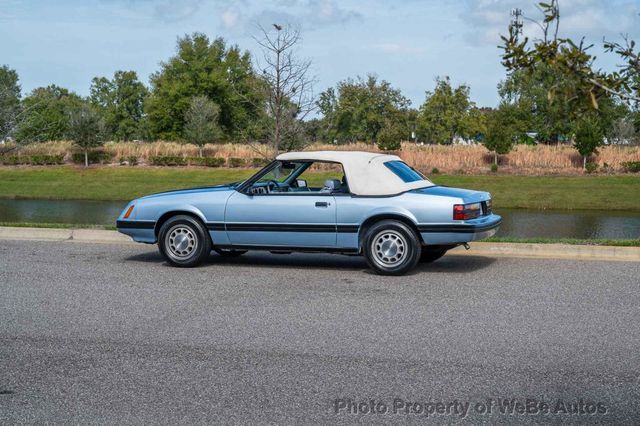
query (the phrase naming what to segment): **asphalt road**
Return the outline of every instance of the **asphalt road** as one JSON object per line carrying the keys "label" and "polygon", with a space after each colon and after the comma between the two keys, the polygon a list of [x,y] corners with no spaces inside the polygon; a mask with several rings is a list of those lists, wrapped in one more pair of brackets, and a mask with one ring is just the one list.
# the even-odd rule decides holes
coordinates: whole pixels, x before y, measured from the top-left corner
{"label": "asphalt road", "polygon": [[[24,423],[269,424],[426,423],[640,423],[640,263],[567,261],[449,256],[406,277],[392,278],[372,275],[361,258],[326,255],[274,255],[257,253],[230,260],[213,255],[205,266],[189,270],[167,267],[152,246],[0,241],[0,424]],[[503,414],[505,399],[529,403],[529,414]]]}

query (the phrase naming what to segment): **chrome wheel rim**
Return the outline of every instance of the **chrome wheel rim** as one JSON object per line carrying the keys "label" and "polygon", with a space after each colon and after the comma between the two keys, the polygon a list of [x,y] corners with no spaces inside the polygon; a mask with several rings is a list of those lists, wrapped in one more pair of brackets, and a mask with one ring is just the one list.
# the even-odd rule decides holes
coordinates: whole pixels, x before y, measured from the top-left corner
{"label": "chrome wheel rim", "polygon": [[167,233],[165,239],[165,246],[168,250],[168,254],[173,258],[179,260],[183,260],[189,258],[197,248],[198,242],[194,232],[191,228],[184,225],[174,225]]}
{"label": "chrome wheel rim", "polygon": [[371,251],[375,262],[384,268],[392,268],[403,263],[408,254],[408,245],[405,237],[398,232],[390,230],[386,230],[378,233],[372,241]]}

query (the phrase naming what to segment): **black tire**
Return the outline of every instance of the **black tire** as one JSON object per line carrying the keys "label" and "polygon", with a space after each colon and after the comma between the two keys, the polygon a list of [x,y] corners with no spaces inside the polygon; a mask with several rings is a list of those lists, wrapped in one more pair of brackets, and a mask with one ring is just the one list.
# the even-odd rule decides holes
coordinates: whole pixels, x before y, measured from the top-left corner
{"label": "black tire", "polygon": [[214,246],[214,251],[220,255],[220,256],[229,258],[238,257],[248,252],[246,251],[248,250],[241,250],[225,249],[215,248]]}
{"label": "black tire", "polygon": [[363,239],[363,251],[368,264],[377,274],[384,275],[402,275],[414,268],[420,258],[421,250],[420,240],[414,231],[408,226],[401,222],[393,220],[383,220],[372,225],[366,232]]}
{"label": "black tire", "polygon": [[422,263],[430,263],[435,261],[439,259],[446,254],[449,248],[444,248],[436,246],[432,247],[428,246],[423,246],[419,262]]}
{"label": "black tire", "polygon": [[158,238],[158,244],[160,252],[171,266],[184,267],[192,267],[200,265],[210,254],[212,247],[210,236],[201,221],[193,217],[185,215],[177,215],[167,220],[161,227]]}

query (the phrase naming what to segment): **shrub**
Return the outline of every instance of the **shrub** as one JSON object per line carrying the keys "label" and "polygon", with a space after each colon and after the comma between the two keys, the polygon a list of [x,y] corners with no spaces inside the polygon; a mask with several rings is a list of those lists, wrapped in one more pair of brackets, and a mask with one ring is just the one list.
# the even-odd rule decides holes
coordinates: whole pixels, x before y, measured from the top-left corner
{"label": "shrub", "polygon": [[434,167],[433,169],[432,167],[431,174],[439,174],[440,172],[438,168]]}
{"label": "shrub", "polygon": [[263,167],[269,164],[270,160],[269,160],[265,158],[252,158],[251,163],[254,168]]}
{"label": "shrub", "polygon": [[127,156],[125,157],[120,157],[119,161],[120,165],[125,165],[134,166],[138,164],[138,158],[135,156]]}
{"label": "shrub", "polygon": [[[111,162],[113,156],[111,153],[103,151],[90,151],[88,154],[88,162],[91,164],[100,164],[107,163]],[[80,152],[72,153],[72,162],[79,164],[84,164],[85,160],[84,153]]]}
{"label": "shrub", "polygon": [[241,158],[231,157],[233,158],[229,158],[229,166],[234,168],[241,167],[245,166],[245,160]]}
{"label": "shrub", "polygon": [[25,164],[27,163],[33,165],[51,165],[62,164],[64,163],[64,159],[63,155],[33,155],[28,157],[28,160],[23,163]]}
{"label": "shrub", "polygon": [[43,155],[19,156],[8,156],[0,157],[0,163],[6,165],[20,165],[24,164],[35,165],[55,165],[64,163],[64,155],[47,155],[41,154]]}
{"label": "shrub", "polygon": [[13,155],[14,156],[4,156],[0,157],[0,163],[4,164],[5,165],[16,165],[23,164],[22,161],[23,161],[21,157]]}
{"label": "shrub", "polygon": [[211,167],[219,167],[223,165],[225,161],[223,158],[211,157],[188,157],[188,164],[193,165]]}
{"label": "shrub", "polygon": [[622,165],[623,169],[625,172],[634,173],[639,173],[640,171],[640,161],[630,161],[628,162],[623,162]]}
{"label": "shrub", "polygon": [[152,156],[149,160],[150,164],[158,166],[183,166],[187,164],[187,159],[183,157],[175,156]]}
{"label": "shrub", "polygon": [[591,162],[589,162],[585,164],[585,171],[590,174],[596,172],[598,168],[598,167],[597,163]]}
{"label": "shrub", "polygon": [[492,173],[496,173],[498,170],[498,165],[494,163],[494,164],[491,165],[490,170]]}
{"label": "shrub", "polygon": [[389,124],[380,130],[378,133],[376,140],[378,148],[383,151],[396,151],[401,149],[401,142],[403,138],[404,134],[400,126],[393,125]]}

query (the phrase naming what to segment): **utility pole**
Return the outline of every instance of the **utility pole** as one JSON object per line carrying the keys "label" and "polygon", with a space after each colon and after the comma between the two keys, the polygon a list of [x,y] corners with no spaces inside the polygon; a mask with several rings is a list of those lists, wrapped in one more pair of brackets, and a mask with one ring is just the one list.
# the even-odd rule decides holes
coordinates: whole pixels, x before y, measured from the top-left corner
{"label": "utility pole", "polygon": [[523,34],[523,16],[521,8],[513,8],[510,13],[512,17],[511,24],[512,29],[513,27],[513,34],[514,32],[516,42],[519,41],[519,36]]}

